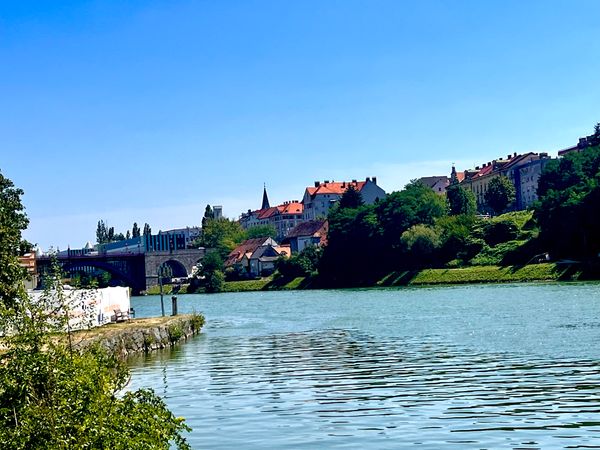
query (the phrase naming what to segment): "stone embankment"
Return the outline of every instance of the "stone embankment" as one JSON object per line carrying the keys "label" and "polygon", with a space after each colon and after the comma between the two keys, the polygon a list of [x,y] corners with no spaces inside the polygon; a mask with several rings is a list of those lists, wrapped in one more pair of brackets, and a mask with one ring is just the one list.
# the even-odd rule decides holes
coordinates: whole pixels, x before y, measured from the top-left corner
{"label": "stone embankment", "polygon": [[98,344],[110,352],[122,357],[141,352],[148,352],[173,346],[179,342],[183,341],[200,332],[204,322],[204,317],[199,314],[192,314],[173,317],[165,317],[141,319],[135,319],[122,323],[105,325],[91,330],[81,331],[74,334],[76,345],[87,346]]}

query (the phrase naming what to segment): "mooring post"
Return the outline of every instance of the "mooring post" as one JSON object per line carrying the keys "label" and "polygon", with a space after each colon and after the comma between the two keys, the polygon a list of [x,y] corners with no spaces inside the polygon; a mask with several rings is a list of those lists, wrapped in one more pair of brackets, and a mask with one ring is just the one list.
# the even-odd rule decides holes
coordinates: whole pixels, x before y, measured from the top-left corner
{"label": "mooring post", "polygon": [[174,316],[178,315],[177,298],[177,296],[173,296],[171,297],[172,303],[172,316]]}

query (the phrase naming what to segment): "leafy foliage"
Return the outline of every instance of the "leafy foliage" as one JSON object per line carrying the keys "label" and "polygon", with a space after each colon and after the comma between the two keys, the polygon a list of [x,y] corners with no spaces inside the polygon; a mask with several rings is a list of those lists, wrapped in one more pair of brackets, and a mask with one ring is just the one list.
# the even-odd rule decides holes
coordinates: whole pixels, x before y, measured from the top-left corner
{"label": "leafy foliage", "polygon": [[199,274],[204,277],[205,292],[210,293],[221,292],[225,278],[223,271],[223,261],[218,252],[210,252],[202,259],[202,268]]}
{"label": "leafy foliage", "polygon": [[340,199],[338,204],[340,208],[357,208],[364,205],[361,193],[357,191],[354,185],[350,185],[343,194]]}
{"label": "leafy foliage", "polygon": [[477,213],[477,209],[476,200],[473,192],[464,188],[459,184],[454,184],[447,187],[446,194],[449,206],[449,213],[452,215],[473,215]]}
{"label": "leafy foliage", "polygon": [[260,225],[249,228],[246,233],[245,239],[261,238],[265,238],[269,237],[275,239],[277,235],[277,232],[274,226],[270,225]]}
{"label": "leafy foliage", "polygon": [[21,281],[25,278],[25,271],[19,266],[17,257],[24,242],[21,236],[21,232],[26,229],[29,222],[24,212],[24,208],[21,202],[22,190],[14,187],[12,181],[0,174],[0,306],[12,306],[16,300],[24,295],[24,289]]}
{"label": "leafy foliage", "polygon": [[150,390],[123,392],[130,376],[126,364],[98,347],[77,348],[69,331],[69,310],[62,288],[60,272],[55,270],[46,279],[47,289],[40,299],[33,300],[22,289],[23,274],[12,270],[17,247],[26,221],[20,201],[21,191],[13,188],[11,182],[0,177],[2,259],[8,264],[0,264],[0,290],[2,302],[0,306],[0,333],[3,337],[0,355],[0,440],[3,448],[18,449],[87,449],[91,448],[142,449],[152,448],[169,449],[173,445],[180,449],[190,449],[182,434],[189,429],[181,418],[176,418],[167,408],[164,402]]}
{"label": "leafy foliage", "polygon": [[311,245],[306,247],[303,251],[298,254],[287,257],[281,256],[276,263],[276,268],[281,275],[288,278],[302,277],[303,276],[308,275],[317,270],[322,254],[322,248]]}
{"label": "leafy foliage", "polygon": [[200,239],[200,245],[205,248],[216,249],[223,260],[228,254],[240,243],[246,238],[246,233],[239,223],[226,218],[207,220],[202,230],[202,235]]}
{"label": "leafy foliage", "polygon": [[488,207],[496,214],[500,214],[503,212],[514,202],[516,193],[515,188],[511,181],[506,177],[501,176],[493,178],[489,183],[485,195],[485,200]]}
{"label": "leafy foliage", "polygon": [[579,153],[569,153],[559,160],[551,161],[546,167],[540,178],[538,190],[539,202],[535,208],[535,215],[540,227],[540,238],[555,257],[587,258],[596,256],[600,251],[600,213],[600,147],[590,147]]}

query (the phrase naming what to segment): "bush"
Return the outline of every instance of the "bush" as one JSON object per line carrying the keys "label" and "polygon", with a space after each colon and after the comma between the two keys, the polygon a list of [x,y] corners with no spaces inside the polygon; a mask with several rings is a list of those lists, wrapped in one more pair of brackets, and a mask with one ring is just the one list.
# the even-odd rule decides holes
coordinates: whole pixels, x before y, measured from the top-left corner
{"label": "bush", "polygon": [[198,332],[201,330],[205,323],[205,318],[202,314],[198,313],[195,311],[193,311],[191,317],[190,321],[191,323],[191,327],[194,332]]}
{"label": "bush", "polygon": [[441,245],[441,239],[440,232],[434,228],[426,225],[414,225],[404,232],[401,236],[401,244],[406,250],[417,264],[428,264],[432,262],[434,255]]}
{"label": "bush", "polygon": [[217,293],[222,291],[225,279],[225,277],[222,271],[214,271],[206,276],[205,281],[205,293]]}

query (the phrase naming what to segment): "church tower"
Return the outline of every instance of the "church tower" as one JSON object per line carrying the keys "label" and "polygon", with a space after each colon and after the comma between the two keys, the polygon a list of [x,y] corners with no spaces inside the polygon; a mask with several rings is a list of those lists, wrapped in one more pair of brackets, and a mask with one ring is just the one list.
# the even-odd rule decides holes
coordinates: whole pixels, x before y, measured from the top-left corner
{"label": "church tower", "polygon": [[270,206],[266,189],[266,185],[264,186],[262,204],[261,209],[268,209]]}

